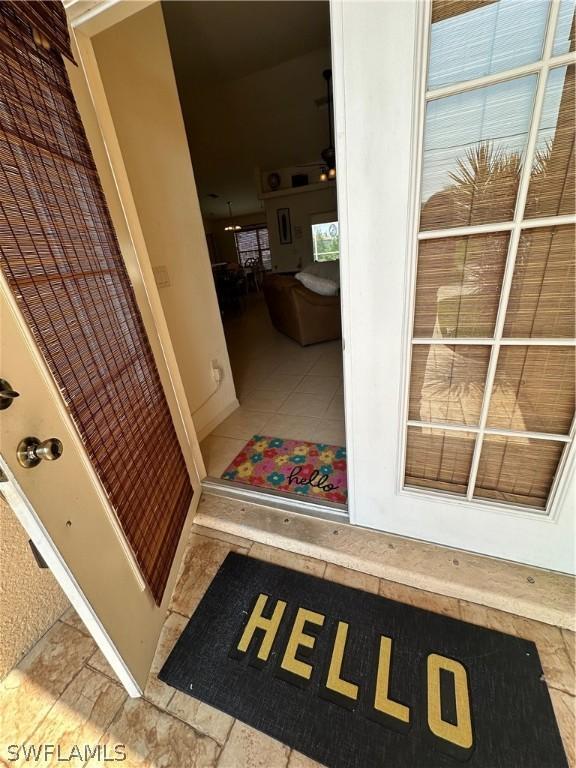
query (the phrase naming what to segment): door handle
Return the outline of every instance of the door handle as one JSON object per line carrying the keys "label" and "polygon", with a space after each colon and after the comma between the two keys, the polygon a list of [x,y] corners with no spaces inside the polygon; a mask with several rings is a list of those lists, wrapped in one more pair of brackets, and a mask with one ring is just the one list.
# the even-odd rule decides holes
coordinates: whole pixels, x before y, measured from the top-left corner
{"label": "door handle", "polygon": [[19,397],[19,393],[12,389],[10,383],[6,380],[0,378],[0,410],[8,409],[12,403],[15,398]]}
{"label": "door handle", "polygon": [[30,436],[21,440],[17,449],[17,458],[20,465],[25,468],[31,468],[37,466],[42,460],[53,461],[59,459],[63,452],[63,446],[61,441],[56,438],[49,438],[41,442],[37,437]]}

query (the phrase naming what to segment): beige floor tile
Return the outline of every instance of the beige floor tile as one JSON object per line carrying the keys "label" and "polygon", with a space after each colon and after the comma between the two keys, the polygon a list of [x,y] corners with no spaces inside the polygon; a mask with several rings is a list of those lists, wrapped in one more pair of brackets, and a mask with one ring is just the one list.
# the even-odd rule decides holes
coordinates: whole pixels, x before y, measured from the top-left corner
{"label": "beige floor tile", "polygon": [[316,363],[316,359],[295,358],[291,360],[285,360],[279,367],[275,373],[279,375],[306,375],[311,368]]}
{"label": "beige floor tile", "polygon": [[562,629],[562,633],[572,668],[574,669],[576,675],[576,633],[570,631],[566,629]]}
{"label": "beige floor tile", "polygon": [[263,432],[267,435],[285,439],[300,440],[312,442],[323,442],[323,438],[316,438],[323,428],[323,420],[319,418],[311,418],[304,416],[295,416],[276,413],[278,414],[272,414],[264,426]]}
{"label": "beige floor tile", "polygon": [[273,413],[278,410],[287,398],[287,393],[264,389],[253,389],[249,395],[241,399],[241,406],[254,411]]}
{"label": "beige floor tile", "polygon": [[215,740],[221,746],[226,740],[233,724],[234,718],[189,695],[176,691],[166,708],[168,712],[180,718],[197,730]]}
{"label": "beige floor tile", "polygon": [[324,418],[319,420],[320,422],[316,429],[316,436],[313,442],[318,442],[341,446],[345,446],[346,440],[345,426],[344,421]]}
{"label": "beige floor tile", "polygon": [[280,408],[278,409],[278,413],[297,416],[302,416],[316,418],[321,418],[325,413],[329,402],[321,396],[295,392],[290,394]]}
{"label": "beige floor tile", "polygon": [[202,441],[200,447],[208,475],[215,477],[220,477],[230,464],[235,457],[240,453],[246,443],[245,439],[234,438],[219,436],[211,434]]}
{"label": "beige floor tile", "polygon": [[286,746],[264,734],[236,720],[233,726],[229,737],[218,762],[218,768],[286,768],[288,762],[289,750]]}
{"label": "beige floor tile", "polygon": [[505,612],[466,602],[460,601],[461,618],[466,621],[530,640],[536,643],[545,677],[548,686],[562,690],[574,695],[575,691],[574,672],[562,634],[559,628],[513,615]]}
{"label": "beige floor tile", "polygon": [[288,764],[288,768],[322,768],[323,764],[317,762],[295,750],[292,750],[289,759]]}
{"label": "beige floor tile", "polygon": [[341,381],[338,377],[332,376],[316,376],[306,375],[295,389],[295,392],[325,397],[326,400],[330,400],[336,393],[340,385]]}
{"label": "beige floor tile", "polygon": [[115,681],[118,682],[118,678],[110,665],[104,656],[101,650],[97,649],[95,653],[90,658],[87,663],[88,666]]}
{"label": "beige floor tile", "polygon": [[248,440],[256,434],[260,434],[264,425],[271,414],[248,410],[241,406],[237,410],[224,420],[211,434],[226,437]]}
{"label": "beige floor tile", "polygon": [[60,618],[60,621],[69,625],[73,627],[81,632],[86,635],[90,634],[88,630],[73,607],[71,605]]}
{"label": "beige floor tile", "polygon": [[432,612],[441,614],[455,618],[460,618],[460,607],[457,599],[444,596],[423,590],[410,587],[399,583],[381,579],[380,582],[380,595],[399,602],[415,606]]}
{"label": "beige floor tile", "polygon": [[251,557],[315,576],[322,577],[325,571],[326,563],[320,560],[289,552],[262,544],[254,543],[249,553]]}
{"label": "beige floor tile", "polygon": [[[211,768],[215,766],[219,748],[215,741],[205,736],[198,734],[190,727],[176,718],[160,710],[143,699],[128,699],[117,717],[102,738],[100,743],[108,745],[110,754],[114,754],[114,747],[118,744],[125,744],[127,758],[124,764],[132,768]],[[100,768],[108,768],[112,763],[103,761],[96,764]]]}
{"label": "beige floor tile", "polygon": [[330,563],[327,563],[324,578],[331,581],[368,592],[378,594],[380,581],[377,577]]}
{"label": "beige floor tile", "polygon": [[158,679],[157,675],[188,623],[188,619],[178,614],[170,613],[164,623],[144,693],[145,698],[164,710],[174,693],[174,689]]}
{"label": "beige floor tile", "polygon": [[[209,538],[213,538],[226,543],[235,545],[236,547],[248,549],[252,546],[252,540],[244,538],[215,529],[208,528],[200,525],[193,525],[190,533]],[[200,503],[202,505],[202,499]]]}
{"label": "beige floor tile", "polygon": [[191,616],[201,598],[229,552],[233,550],[248,553],[243,549],[229,543],[214,539],[201,537],[193,534],[190,538],[189,547],[186,553],[170,605],[170,610],[175,611],[185,616]]}
{"label": "beige floor tile", "polygon": [[[84,667],[63,692],[35,732],[31,741],[35,744],[57,744],[63,756],[74,754],[73,749],[76,744],[83,750],[84,745],[96,745],[127,698],[127,695],[122,687],[94,670]],[[55,754],[52,759],[42,765],[48,766],[62,766],[62,760]],[[71,765],[77,764],[77,760],[70,760]]]}
{"label": "beige floor tile", "polygon": [[57,622],[7,676],[0,684],[0,739],[5,739],[10,744],[23,743],[44,718],[55,701],[79,672],[87,660],[94,652],[96,646],[92,638],[64,623]]}
{"label": "beige floor tile", "polygon": [[550,694],[559,729],[561,734],[566,754],[570,768],[575,768],[576,764],[576,699],[565,692],[554,689],[549,689]]}
{"label": "beige floor tile", "polygon": [[303,379],[303,375],[299,374],[281,374],[277,372],[261,381],[260,388],[272,391],[288,394],[294,391]]}
{"label": "beige floor tile", "polygon": [[343,394],[338,393],[333,396],[330,402],[326,411],[326,417],[332,419],[344,420],[345,416],[344,405],[344,399]]}
{"label": "beige floor tile", "polygon": [[321,376],[329,376],[342,377],[342,359],[320,358],[312,367],[308,372],[308,375]]}

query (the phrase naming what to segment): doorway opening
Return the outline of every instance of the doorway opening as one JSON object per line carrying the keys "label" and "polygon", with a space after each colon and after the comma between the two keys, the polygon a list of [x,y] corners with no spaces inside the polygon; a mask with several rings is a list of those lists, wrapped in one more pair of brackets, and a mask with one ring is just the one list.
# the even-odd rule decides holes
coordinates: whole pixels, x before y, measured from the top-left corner
{"label": "doorway opening", "polygon": [[[276,493],[297,493],[300,498],[345,505],[347,497],[339,267],[339,237],[333,121],[329,2],[238,2],[226,3],[162,2],[162,8],[196,184],[215,289],[238,407],[222,409],[209,424],[198,429],[207,476]],[[228,372],[217,357],[211,364],[216,389]]]}

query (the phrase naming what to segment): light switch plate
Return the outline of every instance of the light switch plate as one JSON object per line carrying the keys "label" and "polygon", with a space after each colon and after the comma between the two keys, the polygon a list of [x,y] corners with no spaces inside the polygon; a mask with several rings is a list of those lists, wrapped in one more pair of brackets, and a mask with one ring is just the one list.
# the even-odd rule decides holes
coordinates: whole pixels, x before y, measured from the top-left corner
{"label": "light switch plate", "polygon": [[163,288],[168,287],[171,285],[168,273],[166,266],[159,266],[153,268],[154,275],[156,284],[158,288]]}

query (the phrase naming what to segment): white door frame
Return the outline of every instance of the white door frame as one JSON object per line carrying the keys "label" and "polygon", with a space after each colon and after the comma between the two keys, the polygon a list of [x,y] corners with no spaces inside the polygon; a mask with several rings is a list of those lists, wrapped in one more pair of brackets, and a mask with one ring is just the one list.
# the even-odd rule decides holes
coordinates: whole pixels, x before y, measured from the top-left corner
{"label": "white door frame", "polygon": [[[556,570],[574,572],[574,517],[571,509],[576,497],[576,452],[574,444],[565,460],[562,479],[554,495],[554,506],[549,516],[518,509],[403,488],[403,441],[408,368],[407,352],[411,339],[411,290],[416,259],[421,143],[423,132],[428,34],[431,2],[359,2],[331,0],[334,93],[343,308],[345,407],[347,423],[349,506],[351,522],[402,535]],[[430,515],[421,514],[425,502]],[[516,541],[521,522],[521,542]]]}

